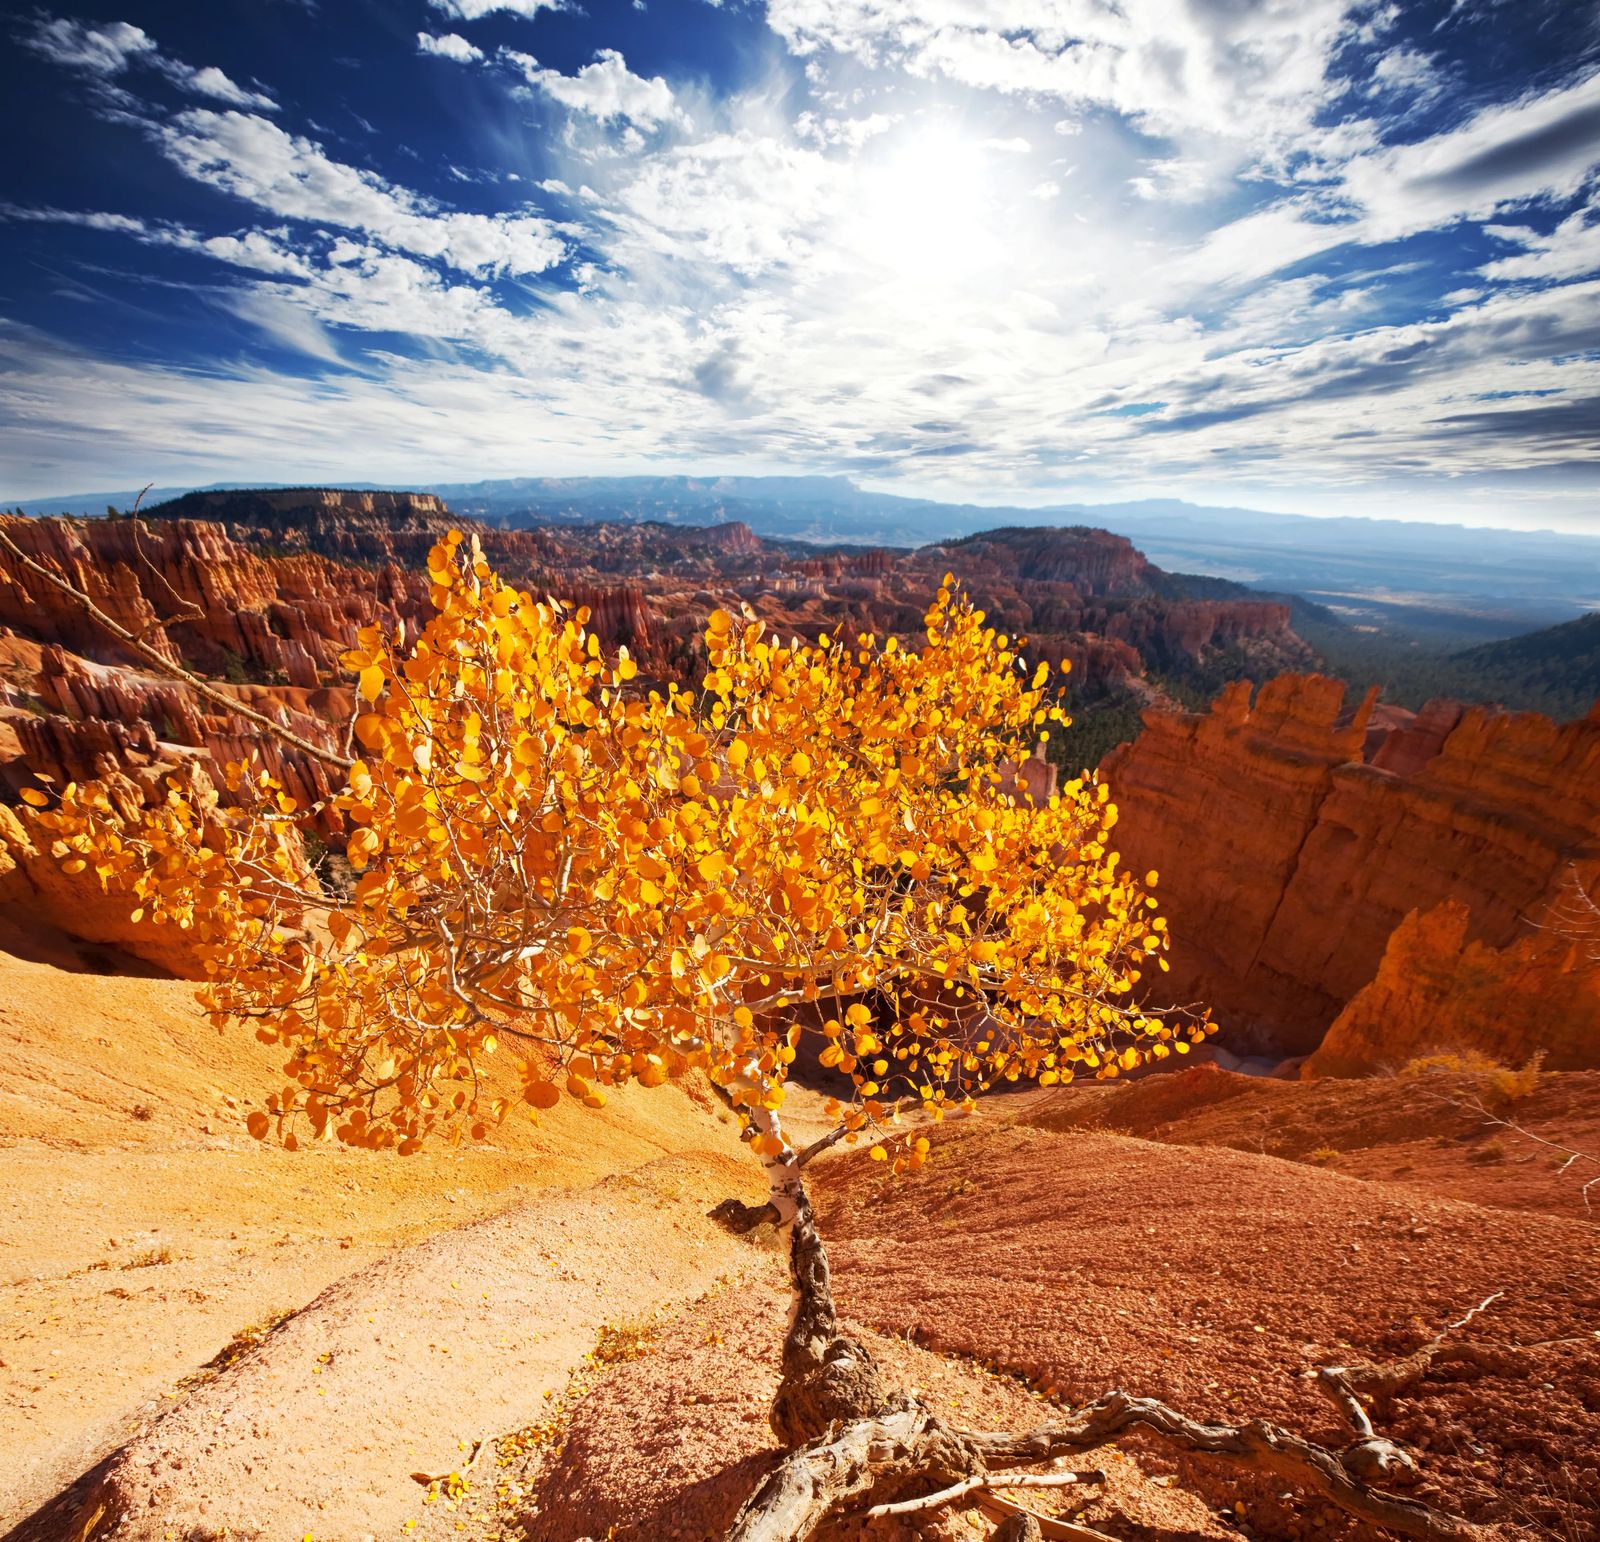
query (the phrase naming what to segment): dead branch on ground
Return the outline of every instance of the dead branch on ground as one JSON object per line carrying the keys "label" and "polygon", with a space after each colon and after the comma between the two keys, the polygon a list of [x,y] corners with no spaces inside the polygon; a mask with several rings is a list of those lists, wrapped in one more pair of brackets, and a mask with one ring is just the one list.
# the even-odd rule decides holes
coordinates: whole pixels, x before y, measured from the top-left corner
{"label": "dead branch on ground", "polygon": [[[802,1188],[790,1237],[790,1269],[796,1312],[784,1347],[782,1380],[772,1408],[772,1428],[788,1451],[741,1508],[728,1535],[731,1542],[802,1542],[833,1514],[875,1517],[914,1513],[969,1499],[1007,1520],[1015,1535],[1096,1539],[1099,1534],[1081,1525],[1037,1515],[995,1490],[1056,1487],[1101,1476],[1084,1473],[1024,1473],[1028,1469],[1105,1446],[1128,1432],[1144,1432],[1184,1451],[1220,1457],[1309,1491],[1377,1527],[1426,1542],[1489,1542],[1496,1530],[1374,1486],[1372,1478],[1415,1479],[1418,1464],[1410,1452],[1377,1433],[1360,1394],[1388,1396],[1421,1379],[1444,1348],[1448,1336],[1490,1306],[1499,1293],[1474,1307],[1413,1353],[1392,1363],[1330,1367],[1315,1373],[1318,1385],[1339,1408],[1355,1439],[1343,1447],[1322,1446],[1262,1419],[1238,1425],[1200,1421],[1154,1400],[1114,1390],[1053,1422],[1026,1432],[977,1431],[950,1424],[910,1393],[890,1386],[864,1345],[844,1333],[837,1322],[826,1255]],[[728,1203],[719,1213],[735,1229],[766,1219],[759,1208]]]}

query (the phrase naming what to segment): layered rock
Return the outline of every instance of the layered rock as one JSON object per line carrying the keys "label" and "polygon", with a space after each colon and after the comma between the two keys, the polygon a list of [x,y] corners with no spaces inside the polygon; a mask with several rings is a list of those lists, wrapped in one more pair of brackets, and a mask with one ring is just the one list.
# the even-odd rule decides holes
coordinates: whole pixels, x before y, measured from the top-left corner
{"label": "layered rock", "polygon": [[[0,517],[5,532],[33,559],[86,593],[103,612],[169,661],[217,675],[233,669],[309,687],[338,670],[338,658],[362,625],[419,620],[426,606],[426,575],[387,564],[371,571],[351,570],[317,556],[262,557],[229,537],[219,526],[198,521],[25,519]],[[99,661],[137,663],[137,658],[44,578],[11,562],[0,563],[0,623]]]}
{"label": "layered rock", "polygon": [[[264,734],[246,720],[213,710],[181,683],[87,662],[54,645],[44,646],[33,684],[38,697],[51,710],[43,714],[14,712],[8,720],[21,754],[0,765],[0,786],[14,794],[32,781],[32,773],[42,772],[60,782],[113,778],[124,773],[154,787],[160,771],[199,760],[215,771],[252,755],[306,809],[318,804],[336,790],[337,774],[324,762]],[[244,705],[273,719],[298,736],[330,750],[337,748],[341,725],[349,719],[353,699],[349,690],[326,688],[312,690],[246,685],[227,687]],[[331,830],[331,821],[318,816],[319,827]]]}
{"label": "layered rock", "polygon": [[1412,911],[1389,938],[1376,975],[1339,1014],[1303,1070],[1306,1075],[1356,1075],[1436,1053],[1478,1052],[1505,1065],[1519,1066],[1536,1053],[1551,1070],[1589,1068],[1600,1060],[1600,939],[1547,926],[1526,931],[1502,949],[1470,938],[1473,915],[1466,905],[1450,899],[1426,911]]}
{"label": "layered rock", "polygon": [[1187,598],[1184,582],[1153,567],[1127,539],[1091,528],[1002,529],[913,551],[808,548],[761,539],[739,520],[696,528],[650,522],[544,526],[515,530],[484,527],[454,517],[432,496],[309,489],[196,493],[149,511],[159,523],[201,518],[218,522],[232,540],[259,554],[309,553],[346,563],[420,570],[430,546],[452,526],[469,525],[500,572],[535,592],[589,606],[606,643],[626,643],[648,675],[683,679],[699,662],[694,640],[710,609],[747,600],[779,630],[854,629],[917,635],[928,599],[947,571],[954,571],[1004,630],[1028,636],[1031,655],[1077,667],[1079,697],[1119,692],[1147,669],[1185,670],[1225,650],[1243,650],[1255,668],[1273,671],[1310,661],[1309,651],[1290,629],[1288,608],[1267,600]]}
{"label": "layered rock", "polygon": [[936,549],[949,553],[952,570],[974,585],[991,575],[1049,584],[1071,585],[1084,599],[1150,594],[1156,568],[1124,537],[1090,527],[1017,527],[981,533]]}
{"label": "layered rock", "polygon": [[[1376,976],[1391,939],[1408,915],[1451,902],[1465,909],[1464,943],[1503,953],[1526,939],[1575,869],[1586,871],[1600,845],[1600,714],[1561,727],[1539,716],[1437,703],[1385,735],[1368,738],[1373,696],[1348,711],[1341,684],[1311,675],[1271,680],[1252,700],[1249,685],[1232,686],[1205,714],[1151,712],[1140,739],[1113,752],[1101,766],[1121,813],[1116,840],[1129,866],[1161,872],[1160,896],[1176,940],[1164,988],[1212,1005],[1236,1048],[1300,1054],[1317,1049],[1335,1019]],[[1435,1033],[1439,1014],[1431,1011],[1425,1024],[1397,1020],[1387,1025],[1384,1058],[1406,1058],[1416,1036]],[[1590,1042],[1589,1063],[1600,1064],[1600,1026],[1591,1009],[1578,1038]],[[1507,998],[1525,983],[1524,953],[1507,954]]]}

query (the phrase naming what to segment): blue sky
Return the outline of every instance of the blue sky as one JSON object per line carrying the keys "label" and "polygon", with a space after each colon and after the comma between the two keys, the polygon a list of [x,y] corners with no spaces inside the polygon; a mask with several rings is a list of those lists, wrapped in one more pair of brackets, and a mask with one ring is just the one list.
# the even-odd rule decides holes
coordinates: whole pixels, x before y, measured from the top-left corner
{"label": "blue sky", "polygon": [[218,480],[422,482],[510,475],[660,470],[843,471],[875,487],[993,503],[1169,496],[1285,509],[1600,529],[1600,7],[1549,0],[914,0],[619,0],[211,0],[13,12],[0,103],[7,154],[0,193],[0,496]]}

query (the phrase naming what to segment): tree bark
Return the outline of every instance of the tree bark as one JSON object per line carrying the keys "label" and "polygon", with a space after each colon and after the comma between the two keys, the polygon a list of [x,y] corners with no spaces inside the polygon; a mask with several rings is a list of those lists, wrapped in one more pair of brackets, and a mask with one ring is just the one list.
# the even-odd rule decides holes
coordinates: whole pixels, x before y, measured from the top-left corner
{"label": "tree bark", "polygon": [[786,1448],[795,1448],[821,1437],[835,1424],[875,1419],[914,1407],[910,1397],[889,1387],[865,1345],[839,1330],[828,1261],[808,1196],[802,1186],[790,1232],[791,1318],[783,1348],[781,1381],[769,1416],[773,1432]]}

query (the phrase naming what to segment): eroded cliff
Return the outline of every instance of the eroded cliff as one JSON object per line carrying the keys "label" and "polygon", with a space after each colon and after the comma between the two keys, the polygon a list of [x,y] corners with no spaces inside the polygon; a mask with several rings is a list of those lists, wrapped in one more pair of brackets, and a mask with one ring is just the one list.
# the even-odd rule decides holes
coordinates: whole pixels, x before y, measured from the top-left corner
{"label": "eroded cliff", "polygon": [[1109,755],[1101,767],[1121,811],[1116,840],[1130,866],[1161,872],[1160,896],[1175,937],[1168,986],[1177,998],[1204,1000],[1225,1024],[1225,1044],[1292,1055],[1316,1051],[1342,1012],[1346,1014],[1320,1064],[1349,1071],[1450,1044],[1453,1012],[1506,1024],[1501,1040],[1483,1046],[1512,1059],[1542,1047],[1568,1064],[1600,1064],[1600,1017],[1586,959],[1573,956],[1561,997],[1525,998],[1544,969],[1562,972],[1541,928],[1574,879],[1592,884],[1600,869],[1600,712],[1561,726],[1539,716],[1437,703],[1418,715],[1390,714],[1388,731],[1370,732],[1373,698],[1351,705],[1336,681],[1293,674],[1272,680],[1254,694],[1244,682],[1225,691],[1208,713],[1150,712],[1143,735]]}

